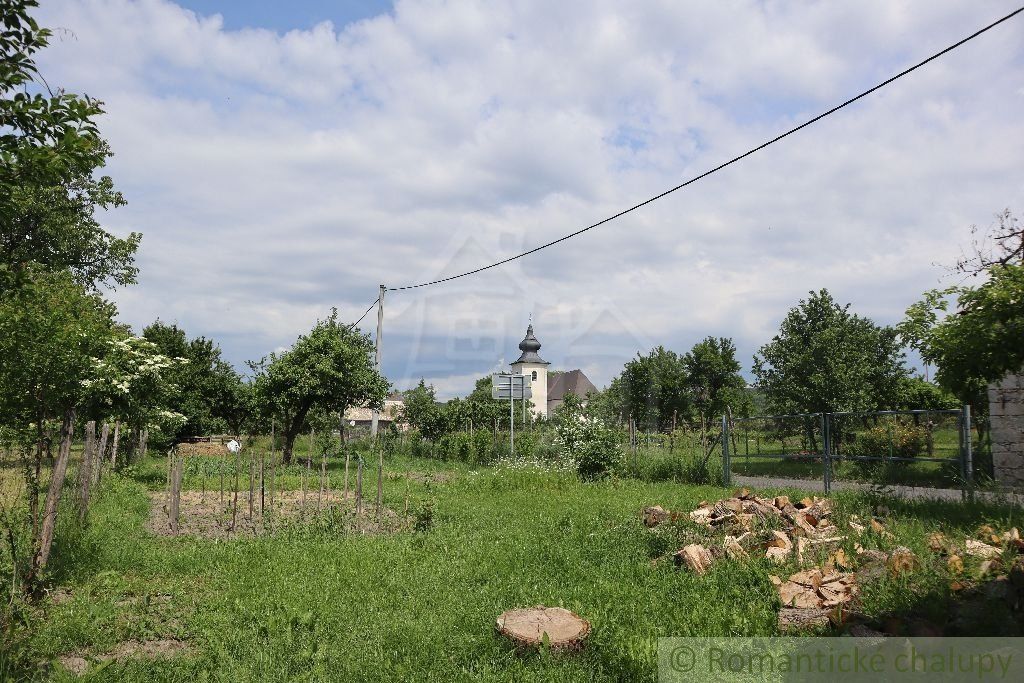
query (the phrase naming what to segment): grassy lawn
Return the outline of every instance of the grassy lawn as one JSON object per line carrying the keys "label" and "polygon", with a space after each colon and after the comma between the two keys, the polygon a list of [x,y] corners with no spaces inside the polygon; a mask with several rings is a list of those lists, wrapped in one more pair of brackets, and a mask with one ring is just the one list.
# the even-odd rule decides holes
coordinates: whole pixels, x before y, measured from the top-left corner
{"label": "grassy lawn", "polygon": [[[174,659],[130,659],[91,664],[83,680],[653,680],[658,636],[776,634],[777,596],[767,576],[797,569],[770,565],[765,560],[719,561],[705,577],[674,569],[670,555],[686,537],[701,533],[687,522],[659,532],[647,529],[638,521],[641,508],[655,503],[681,512],[729,493],[723,489],[614,479],[585,484],[571,474],[516,468],[477,468],[420,459],[387,462],[383,503],[396,511],[408,506],[418,528],[377,536],[346,532],[340,517],[284,526],[272,536],[224,541],[154,536],[144,529],[149,503],[147,489],[162,489],[165,460],[150,459],[122,474],[108,477],[84,530],[66,522],[58,538],[51,593],[38,609],[27,611],[16,652],[0,663],[0,679],[6,675],[73,680],[74,676],[53,662],[61,655],[95,656],[115,650],[120,643],[170,637],[188,642],[188,650]],[[930,561],[926,535],[939,528],[951,537],[971,535],[982,522],[1004,529],[1023,522],[1019,509],[995,506],[892,502],[888,525],[895,539],[860,539],[864,546],[903,543],[922,557],[922,568],[911,576],[886,576],[864,587],[862,611],[876,617],[912,614],[940,618],[952,600],[944,561]],[[565,606],[590,620],[594,629],[584,650],[576,655],[520,654],[494,634],[494,619],[505,609],[539,604]],[[837,496],[835,520],[844,529],[846,514],[868,515],[876,499],[853,494]],[[296,489],[302,469],[295,465],[279,482]],[[990,631],[1015,628],[1013,620],[995,621],[989,610]],[[367,476],[366,488],[371,504],[376,487],[375,471]],[[331,483],[340,488],[340,466],[334,463]],[[192,475],[185,486],[197,489],[201,478]]]}

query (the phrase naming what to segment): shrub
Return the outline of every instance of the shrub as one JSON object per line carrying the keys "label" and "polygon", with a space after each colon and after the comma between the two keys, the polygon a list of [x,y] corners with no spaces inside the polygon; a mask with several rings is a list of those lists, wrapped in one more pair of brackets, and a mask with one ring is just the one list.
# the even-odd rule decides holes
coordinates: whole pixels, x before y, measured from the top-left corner
{"label": "shrub", "polygon": [[883,457],[915,458],[923,453],[927,444],[927,430],[923,427],[899,424],[887,426],[882,425],[871,428],[864,432],[858,433],[850,444],[845,448],[845,455],[856,457]]}
{"label": "shrub", "polygon": [[591,479],[604,476],[621,461],[618,439],[616,433],[599,420],[579,415],[560,420],[557,428],[556,443],[559,448],[561,459],[566,465],[574,465],[580,477]]}

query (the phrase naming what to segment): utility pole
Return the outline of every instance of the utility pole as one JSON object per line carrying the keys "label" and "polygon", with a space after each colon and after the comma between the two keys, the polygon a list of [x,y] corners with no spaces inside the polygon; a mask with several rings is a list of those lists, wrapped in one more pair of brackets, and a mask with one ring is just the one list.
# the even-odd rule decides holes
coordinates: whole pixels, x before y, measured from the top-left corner
{"label": "utility pole", "polygon": [[[382,345],[383,312],[384,298],[386,288],[384,284],[381,284],[379,290],[377,325],[375,348],[375,368],[379,373],[381,369]],[[378,432],[379,412],[375,407],[372,411],[371,422],[371,438],[376,439]]]}

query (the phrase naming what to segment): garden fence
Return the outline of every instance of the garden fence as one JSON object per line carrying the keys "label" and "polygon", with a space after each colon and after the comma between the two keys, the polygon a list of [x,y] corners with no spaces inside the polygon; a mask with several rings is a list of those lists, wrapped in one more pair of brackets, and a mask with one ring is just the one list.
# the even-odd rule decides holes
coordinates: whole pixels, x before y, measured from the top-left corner
{"label": "garden fence", "polygon": [[883,478],[889,483],[916,485],[955,484],[967,494],[973,487],[973,459],[970,406],[956,410],[915,410],[794,414],[722,419],[722,460],[724,482],[730,484],[734,467],[742,467],[748,475],[769,476],[821,477],[825,492],[829,493],[837,476]]}

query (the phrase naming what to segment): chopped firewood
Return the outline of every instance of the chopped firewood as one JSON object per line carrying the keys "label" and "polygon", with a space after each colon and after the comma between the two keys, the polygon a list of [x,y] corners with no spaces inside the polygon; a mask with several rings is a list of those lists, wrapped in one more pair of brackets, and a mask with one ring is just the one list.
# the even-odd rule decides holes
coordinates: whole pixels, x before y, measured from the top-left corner
{"label": "chopped firewood", "polygon": [[674,557],[676,566],[681,566],[684,564],[692,571],[703,576],[714,560],[708,549],[701,545],[697,544],[692,544],[686,546],[675,553]]}
{"label": "chopped firewood", "polygon": [[981,563],[978,573],[978,578],[983,577],[993,573],[1002,567],[999,559],[989,559]]}
{"label": "chopped firewood", "polygon": [[949,556],[947,560],[947,568],[950,573],[959,574],[963,573],[964,569],[963,561],[959,556],[954,554]]}
{"label": "chopped firewood", "polygon": [[854,575],[831,570],[824,574],[817,568],[794,573],[788,580],[777,585],[777,591],[784,607],[810,608],[833,607],[844,604],[852,600],[857,591]]}
{"label": "chopped firewood", "polygon": [[728,557],[732,559],[744,559],[748,557],[748,553],[740,544],[737,538],[732,536],[726,536],[723,542],[723,547]]}
{"label": "chopped firewood", "polygon": [[690,519],[697,524],[710,524],[710,519],[712,512],[710,508],[706,507],[701,507],[689,513]]}
{"label": "chopped firewood", "polygon": [[787,552],[792,550],[793,545],[791,540],[788,535],[781,531],[773,530],[771,539],[769,541],[769,545],[773,547],[777,547],[785,549]]}
{"label": "chopped firewood", "polygon": [[848,523],[850,527],[858,536],[866,531],[866,527],[858,522],[853,518],[851,518]]}
{"label": "chopped firewood", "polygon": [[870,523],[871,528],[873,532],[885,538],[892,539],[895,537],[887,530],[883,524],[876,519],[873,518]]}
{"label": "chopped firewood", "polygon": [[800,501],[795,506],[800,509],[805,509],[811,507],[815,502],[810,498],[805,497]]}
{"label": "chopped firewood", "polygon": [[997,557],[1003,553],[1001,549],[973,539],[967,539],[965,542],[967,554],[985,559],[991,559]]}
{"label": "chopped firewood", "polygon": [[929,535],[928,540],[929,548],[934,552],[939,553],[943,553],[946,551],[948,543],[946,537],[942,534],[938,532],[935,532]]}
{"label": "chopped firewood", "polygon": [[799,513],[793,517],[794,533],[813,537],[816,533],[815,527],[807,520],[806,515],[802,513]]}
{"label": "chopped firewood", "polygon": [[808,544],[808,540],[803,537],[798,537],[796,540],[796,553],[797,563],[802,566],[805,561],[805,554]]}
{"label": "chopped firewood", "polygon": [[900,575],[909,573],[916,569],[919,563],[917,558],[911,550],[905,547],[901,546],[895,549],[890,555],[887,564],[891,572],[896,575]]}
{"label": "chopped firewood", "polygon": [[660,506],[657,505],[644,508],[642,515],[644,525],[649,528],[654,527],[661,523],[669,520],[671,516],[670,512]]}
{"label": "chopped firewood", "polygon": [[975,534],[977,538],[988,542],[995,533],[995,531],[993,527],[989,525],[983,525],[976,530]]}
{"label": "chopped firewood", "polygon": [[790,555],[790,550],[774,546],[767,548],[765,558],[780,564],[783,564]]}
{"label": "chopped firewood", "polygon": [[778,624],[779,630],[784,632],[789,631],[805,630],[810,628],[827,626],[829,622],[829,609],[785,607],[778,612]]}
{"label": "chopped firewood", "polygon": [[744,530],[749,531],[753,529],[755,516],[751,514],[737,514],[735,517],[735,525]]}
{"label": "chopped firewood", "polygon": [[749,489],[743,488],[733,493],[733,497],[741,500],[749,498],[752,495]]}
{"label": "chopped firewood", "polygon": [[786,496],[776,496],[773,501],[774,506],[779,510],[781,510],[790,505],[790,499]]}
{"label": "chopped firewood", "polygon": [[1021,540],[1021,536],[1019,531],[1015,526],[1001,536],[1004,541]]}
{"label": "chopped firewood", "polygon": [[852,563],[846,554],[844,550],[840,548],[828,558],[826,566],[844,569],[851,569]]}
{"label": "chopped firewood", "polygon": [[552,651],[570,651],[579,649],[590,632],[590,623],[573,612],[564,608],[538,606],[533,608],[508,610],[499,616],[496,623],[497,631],[512,640],[518,647],[538,647],[546,644]]}

